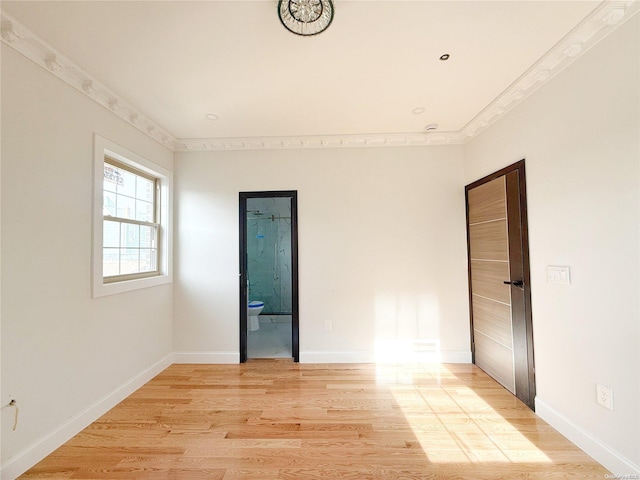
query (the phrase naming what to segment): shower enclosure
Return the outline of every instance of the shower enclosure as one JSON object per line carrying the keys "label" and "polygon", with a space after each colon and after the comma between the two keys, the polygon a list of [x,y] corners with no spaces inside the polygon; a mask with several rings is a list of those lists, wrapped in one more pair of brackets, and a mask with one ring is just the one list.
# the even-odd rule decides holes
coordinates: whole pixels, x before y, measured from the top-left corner
{"label": "shower enclosure", "polygon": [[291,239],[291,203],[289,198],[278,197],[274,198],[247,198],[247,265],[248,297],[249,301],[259,300],[264,302],[264,308],[261,315],[291,315],[292,310]]}
{"label": "shower enclosure", "polygon": [[[267,192],[240,192],[240,359],[242,363],[249,358],[272,358],[293,357],[294,361],[299,361],[298,332],[297,217],[297,191],[269,191]],[[259,328],[252,327],[250,333],[247,328],[248,318],[247,306],[249,301],[260,301],[265,304],[259,317]]]}

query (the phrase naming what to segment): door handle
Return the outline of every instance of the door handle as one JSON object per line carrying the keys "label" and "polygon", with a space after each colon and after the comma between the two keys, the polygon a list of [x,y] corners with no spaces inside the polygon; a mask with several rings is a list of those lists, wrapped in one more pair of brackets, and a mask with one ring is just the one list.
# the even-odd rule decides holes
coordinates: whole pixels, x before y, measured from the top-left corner
{"label": "door handle", "polygon": [[506,285],[510,285],[515,286],[520,288],[524,288],[523,287],[524,284],[522,280],[517,280],[515,281],[504,281],[503,283]]}

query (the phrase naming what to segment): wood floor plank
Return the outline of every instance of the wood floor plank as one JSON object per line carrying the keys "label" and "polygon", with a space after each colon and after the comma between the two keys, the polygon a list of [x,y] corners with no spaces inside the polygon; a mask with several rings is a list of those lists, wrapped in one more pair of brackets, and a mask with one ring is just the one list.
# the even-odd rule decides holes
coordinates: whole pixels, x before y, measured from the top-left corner
{"label": "wood floor plank", "polygon": [[474,365],[301,365],[286,361],[253,361],[240,365],[175,365],[171,366],[19,478],[24,479],[95,480],[234,480],[337,479],[378,480],[409,479],[472,480],[581,478],[602,479],[608,472],[539,418],[511,394]]}

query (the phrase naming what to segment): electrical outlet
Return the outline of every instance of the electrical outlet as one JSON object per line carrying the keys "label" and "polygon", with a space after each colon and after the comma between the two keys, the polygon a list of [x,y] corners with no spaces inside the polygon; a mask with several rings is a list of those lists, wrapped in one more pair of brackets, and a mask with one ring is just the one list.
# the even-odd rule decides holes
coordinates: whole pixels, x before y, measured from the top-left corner
{"label": "electrical outlet", "polygon": [[597,402],[604,407],[612,411],[613,411],[613,393],[612,389],[608,387],[603,385],[597,384]]}
{"label": "electrical outlet", "polygon": [[334,329],[333,328],[332,320],[325,320],[324,323],[324,330],[328,332],[330,332]]}

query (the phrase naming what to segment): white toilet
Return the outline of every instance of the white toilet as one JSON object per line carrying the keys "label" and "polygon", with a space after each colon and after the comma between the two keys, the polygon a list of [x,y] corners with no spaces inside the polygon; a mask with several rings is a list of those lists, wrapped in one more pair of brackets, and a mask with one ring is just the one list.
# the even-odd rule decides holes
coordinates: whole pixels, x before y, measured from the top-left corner
{"label": "white toilet", "polygon": [[255,331],[259,330],[259,319],[258,317],[264,307],[264,302],[260,301],[250,301],[248,304],[248,331]]}

